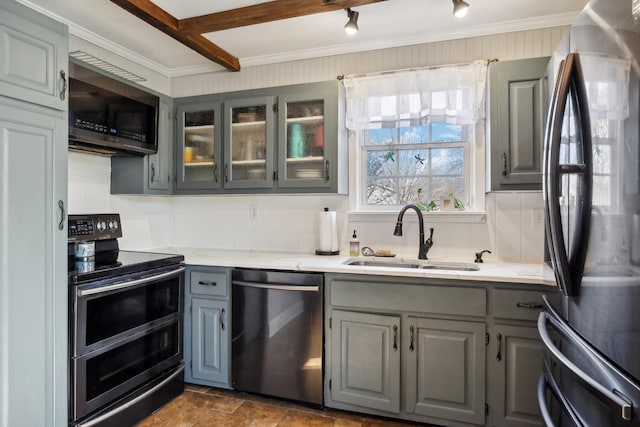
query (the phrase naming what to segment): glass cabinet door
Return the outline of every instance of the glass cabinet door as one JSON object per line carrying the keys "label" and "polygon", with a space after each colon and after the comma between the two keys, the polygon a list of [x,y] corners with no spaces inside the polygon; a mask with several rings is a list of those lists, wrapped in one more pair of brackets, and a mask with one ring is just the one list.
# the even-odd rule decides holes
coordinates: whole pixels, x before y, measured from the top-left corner
{"label": "glass cabinet door", "polygon": [[322,93],[308,94],[285,95],[280,97],[278,110],[279,116],[279,187],[324,187],[329,186],[331,171],[327,149],[327,137],[334,132],[328,128],[325,119],[331,109]]}
{"label": "glass cabinet door", "polygon": [[273,183],[274,98],[272,97],[225,101],[225,147],[224,188],[271,188]]}
{"label": "glass cabinet door", "polygon": [[179,145],[177,155],[177,189],[216,189],[221,187],[220,155],[221,151],[221,102],[212,103],[208,102],[178,106],[177,111]]}

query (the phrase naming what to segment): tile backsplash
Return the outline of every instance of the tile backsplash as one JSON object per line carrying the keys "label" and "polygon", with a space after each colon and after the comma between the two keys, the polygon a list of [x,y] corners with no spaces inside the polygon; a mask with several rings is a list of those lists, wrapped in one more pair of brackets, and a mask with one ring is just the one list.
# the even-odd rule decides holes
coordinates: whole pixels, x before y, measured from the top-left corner
{"label": "tile backsplash", "polygon": [[[392,236],[396,219],[382,221],[350,221],[348,213],[348,197],[336,195],[286,195],[132,196],[110,195],[110,158],[70,152],[69,159],[69,213],[76,214],[94,212],[117,212],[121,214],[124,235],[120,242],[122,249],[142,250],[170,246],[210,248],[238,250],[273,251],[312,253],[317,247],[318,214],[325,206],[336,211],[341,253],[348,254],[348,241],[353,229],[357,229],[361,247],[369,246],[375,249],[386,249],[403,256],[417,257],[418,223],[407,216],[403,237]],[[543,262],[544,225],[542,219],[542,196],[540,192],[495,192],[486,194],[486,220],[482,223],[462,223],[436,222],[427,216],[424,227],[434,227],[434,245],[429,254],[430,258],[472,260],[476,251],[490,249],[492,254],[485,254],[485,259],[521,262]]]}

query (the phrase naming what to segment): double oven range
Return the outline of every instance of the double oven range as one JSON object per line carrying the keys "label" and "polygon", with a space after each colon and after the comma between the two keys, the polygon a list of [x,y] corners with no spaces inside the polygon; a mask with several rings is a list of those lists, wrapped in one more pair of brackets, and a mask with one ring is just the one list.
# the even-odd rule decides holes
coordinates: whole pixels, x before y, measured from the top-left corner
{"label": "double oven range", "polygon": [[126,251],[119,250],[117,238],[122,237],[119,214],[98,214],[94,215],[70,215],[68,219],[69,240],[68,248],[69,308],[69,425],[79,427],[132,425],[183,392],[183,351],[184,257],[180,255]]}

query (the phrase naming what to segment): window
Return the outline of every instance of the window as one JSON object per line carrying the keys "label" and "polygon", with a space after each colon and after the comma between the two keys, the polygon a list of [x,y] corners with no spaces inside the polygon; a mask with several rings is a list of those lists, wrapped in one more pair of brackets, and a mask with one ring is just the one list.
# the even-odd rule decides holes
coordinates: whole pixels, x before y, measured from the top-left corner
{"label": "window", "polygon": [[357,179],[357,210],[397,210],[398,206],[414,203],[426,210],[437,209],[442,196],[454,195],[458,209],[467,206],[472,202],[474,159],[475,123],[484,116],[483,98],[487,63],[482,61],[470,65],[406,71],[372,76],[345,78],[347,93],[347,125],[356,141],[358,170]]}

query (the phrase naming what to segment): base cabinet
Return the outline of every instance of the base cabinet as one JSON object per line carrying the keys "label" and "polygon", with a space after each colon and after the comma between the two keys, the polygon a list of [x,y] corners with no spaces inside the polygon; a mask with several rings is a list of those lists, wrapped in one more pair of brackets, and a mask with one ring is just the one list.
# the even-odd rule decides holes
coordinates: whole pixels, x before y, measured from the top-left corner
{"label": "base cabinet", "polygon": [[331,391],[331,398],[337,401],[398,414],[400,409],[400,356],[399,339],[400,317],[393,316],[335,310],[332,313],[331,342],[332,346],[331,369],[332,378]]}
{"label": "base cabinet", "polygon": [[229,330],[230,326],[229,295],[230,269],[196,266],[187,266],[187,286],[185,300],[184,357],[186,366],[185,373],[185,381],[190,383],[225,388],[230,388],[230,347]]}
{"label": "base cabinet", "polygon": [[408,317],[409,340],[403,347],[406,356],[406,404],[407,412],[427,416],[484,425],[485,413],[485,335],[486,327],[484,323],[423,318]]}
{"label": "base cabinet", "polygon": [[542,426],[543,424],[540,416],[536,392],[538,379],[543,369],[543,348],[536,328],[519,326],[503,325],[496,325],[494,329],[497,340],[496,356],[493,360],[495,367],[491,383],[499,386],[492,390],[495,399],[494,410],[494,425],[502,427],[525,427]]}

